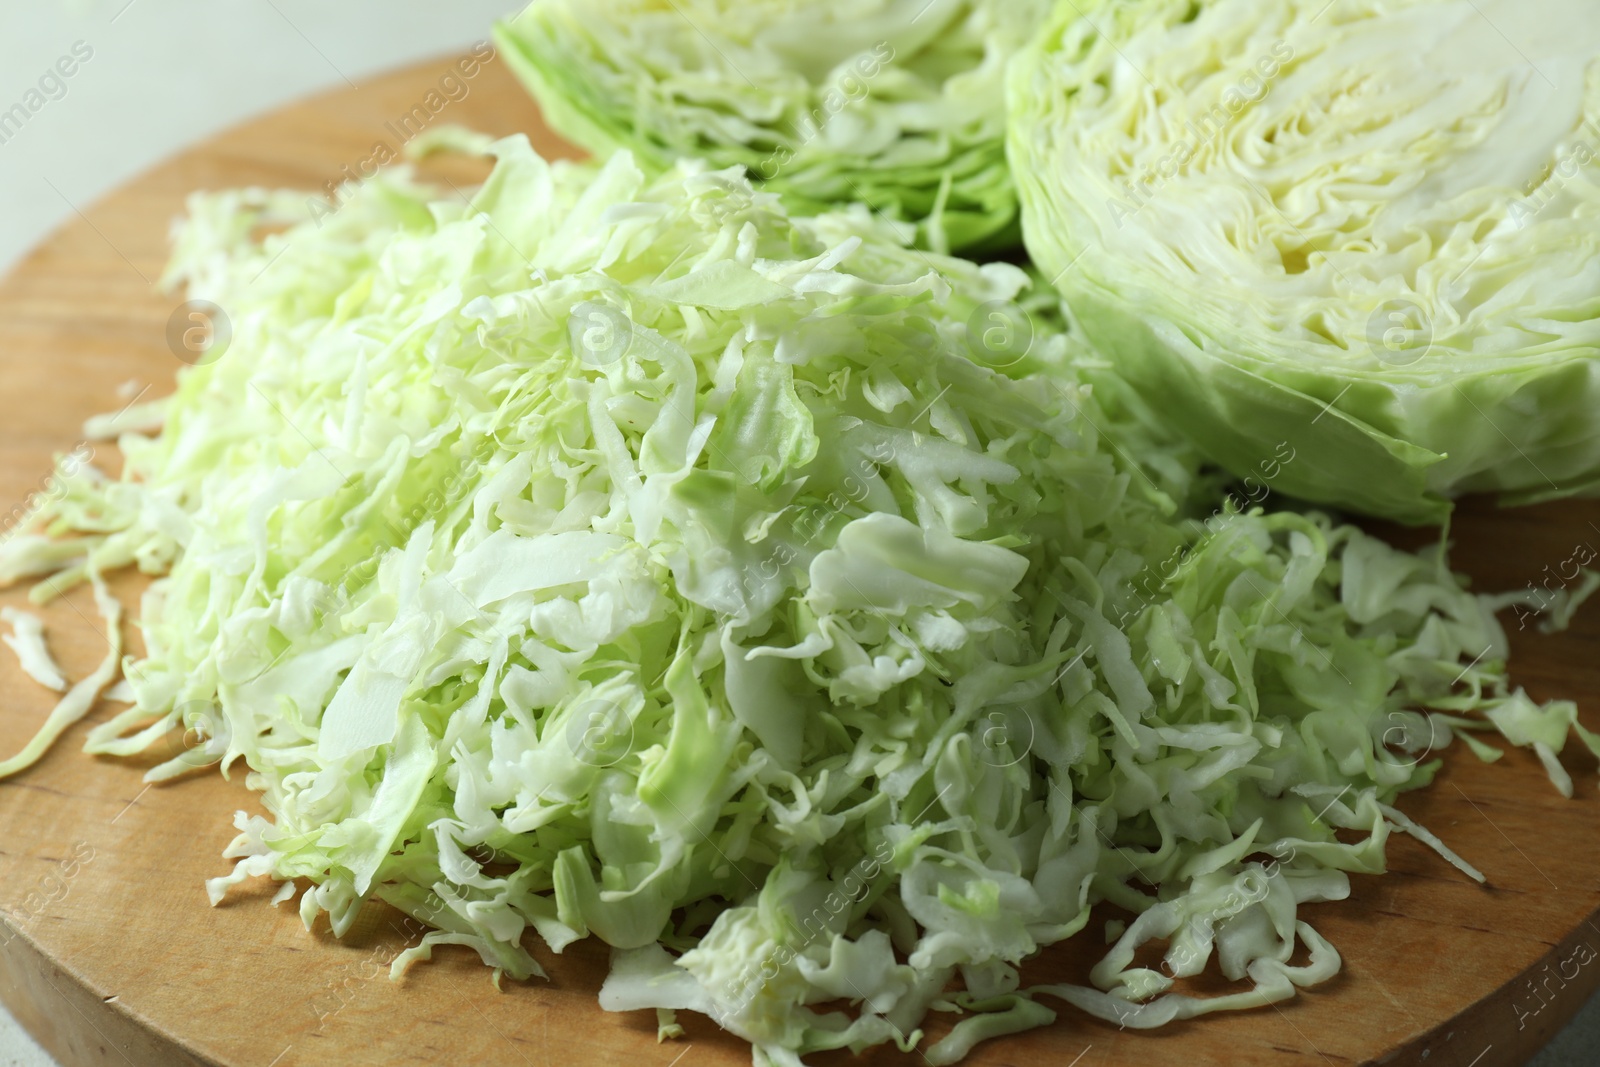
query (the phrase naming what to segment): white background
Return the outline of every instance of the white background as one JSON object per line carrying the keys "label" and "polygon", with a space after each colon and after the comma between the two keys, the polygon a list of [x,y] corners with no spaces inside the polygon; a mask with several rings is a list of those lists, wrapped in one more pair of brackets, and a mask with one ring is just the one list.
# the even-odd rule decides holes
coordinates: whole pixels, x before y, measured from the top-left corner
{"label": "white background", "polygon": [[[81,39],[93,48],[93,57],[69,81],[66,96],[48,103],[0,149],[0,272],[82,207],[182,147],[288,101],[424,58],[463,49],[486,36],[493,20],[522,6],[516,0],[135,0],[36,0],[0,8],[0,112],[18,102],[44,71]],[[1533,1063],[1538,1067],[1589,1067],[1600,1062],[1600,1001],[1596,1001]],[[0,1067],[53,1067],[53,1063],[0,1008]]]}

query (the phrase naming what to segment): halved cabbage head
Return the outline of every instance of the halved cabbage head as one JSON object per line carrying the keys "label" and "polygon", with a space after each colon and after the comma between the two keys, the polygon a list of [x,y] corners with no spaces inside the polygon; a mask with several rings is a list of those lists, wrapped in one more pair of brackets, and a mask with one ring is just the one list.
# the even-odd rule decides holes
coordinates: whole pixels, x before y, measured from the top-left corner
{"label": "halved cabbage head", "polygon": [[[1590,490],[1600,476],[1600,187],[1594,160],[1600,141],[1600,20],[1579,0],[1146,0],[1118,3],[1066,4],[1012,67],[1010,153],[1023,205],[1027,247],[1090,334],[1150,403],[1221,463],[1298,496],[1412,522],[1442,519],[1452,495],[1485,490],[1530,499]],[[1295,461],[1275,463],[1271,445],[1287,439]]]}
{"label": "halved cabbage head", "polygon": [[496,29],[501,51],[537,99],[554,130],[599,155],[621,147],[660,167],[679,157],[702,157],[719,166],[741,165],[803,213],[815,213],[834,203],[863,201],[879,211],[917,223],[921,244],[940,249],[1017,243],[1016,196],[1005,164],[1004,65],[1049,12],[1049,0],[825,0],[538,0]]}

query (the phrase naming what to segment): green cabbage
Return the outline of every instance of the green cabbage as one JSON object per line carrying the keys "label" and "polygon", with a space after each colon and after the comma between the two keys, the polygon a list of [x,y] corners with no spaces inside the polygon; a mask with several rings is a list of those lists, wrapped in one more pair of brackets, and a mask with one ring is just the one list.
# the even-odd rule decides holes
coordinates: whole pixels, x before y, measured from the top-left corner
{"label": "green cabbage", "polygon": [[1288,440],[1299,455],[1274,484],[1304,498],[1413,522],[1441,520],[1453,495],[1486,490],[1523,500],[1592,490],[1600,479],[1600,194],[1594,158],[1600,139],[1600,24],[1581,0],[1273,0],[1087,0],[1065,5],[1010,70],[1010,147],[1030,254],[1066,297],[1083,327],[1160,413],[1238,475],[1257,475],[1273,441]]}
{"label": "green cabbage", "polygon": [[1004,65],[1049,11],[1049,0],[866,0],[862,2],[766,0],[537,0],[498,28],[496,42],[557,133],[601,155],[621,146],[658,169],[681,157],[700,157],[719,167],[741,165],[803,213],[855,201],[916,224],[923,245],[940,249],[1017,244],[1017,200],[1005,163]]}
{"label": "green cabbage", "polygon": [[[120,623],[101,574],[131,564],[157,576],[141,611],[148,654],[123,664],[135,704],[90,730],[90,752],[131,754],[183,728],[206,742],[149,771],[152,781],[242,759],[270,817],[238,815],[234,871],[209,883],[214,902],[243,880],[266,875],[342,936],[368,900],[384,900],[430,928],[394,973],[446,944],[474,949],[499,977],[539,974],[526,939],[557,950],[592,933],[617,950],[600,999],[609,1008],[702,1012],[753,1043],[757,1064],[795,1064],[812,1051],[895,1042],[950,1064],[981,1039],[1051,1022],[1047,996],[1133,1027],[1279,1000],[1338,971],[1339,957],[1298,909],[1348,893],[1348,872],[1380,873],[1390,832],[1417,833],[1474,878],[1482,876],[1392,806],[1400,791],[1427,784],[1455,731],[1489,731],[1555,760],[1577,723],[1571,703],[1536,704],[1507,686],[1498,606],[1463,589],[1438,551],[1412,556],[1319,515],[1191,507],[1207,491],[1194,454],[1135,419],[1137,402],[1075,381],[1084,353],[1034,301],[1022,270],[915,253],[864,210],[796,219],[737,173],[687,162],[651,179],[623,152],[601,167],[546,163],[512,138],[483,189],[455,197],[388,171],[351,190],[335,214],[262,190],[196,195],[170,275],[227,311],[229,344],[183,371],[159,433],[123,433],[121,478],[62,463],[60,490],[0,553],[0,575],[92,580],[114,642]],[[1084,929],[1098,903],[1131,915],[1088,985],[1021,989],[1018,964]],[[27,766],[116,676],[117,644],[102,669],[79,683],[5,775]],[[1210,1001],[1169,990],[1213,964],[1237,989]],[[1165,971],[1134,964],[1149,941],[1165,941]],[[946,1037],[924,1041],[929,1011],[956,1018]]]}

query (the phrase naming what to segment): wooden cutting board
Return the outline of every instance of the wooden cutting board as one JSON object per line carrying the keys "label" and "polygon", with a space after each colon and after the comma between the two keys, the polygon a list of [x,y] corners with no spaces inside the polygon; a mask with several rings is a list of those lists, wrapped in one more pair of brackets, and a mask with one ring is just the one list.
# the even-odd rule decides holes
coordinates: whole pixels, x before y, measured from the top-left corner
{"label": "wooden cutting board", "polygon": [[[748,1046],[687,1015],[685,1040],[658,1046],[653,1013],[604,1014],[595,1003],[607,952],[589,943],[558,957],[535,950],[553,978],[494,989],[476,955],[448,948],[396,985],[380,976],[408,938],[397,914],[374,906],[345,941],[303,929],[292,910],[267,907],[268,886],[250,887],[211,909],[201,883],[231,867],[221,858],[235,810],[259,811],[239,772],[230,783],[211,773],[148,789],[140,776],[156,759],[115,760],[83,756],[84,723],[32,770],[0,785],[0,997],[65,1065],[280,1067],[456,1063],[480,1065],[748,1065]],[[1351,901],[1307,907],[1304,913],[1344,954],[1344,972],[1286,1005],[1192,1021],[1154,1033],[1122,1031],[1063,1009],[1055,1027],[980,1046],[970,1063],[1014,1067],[1401,1063],[1487,1067],[1523,1063],[1600,984],[1600,803],[1593,760],[1568,751],[1578,798],[1561,799],[1531,755],[1517,751],[1489,767],[1456,748],[1434,787],[1400,805],[1489,875],[1480,888],[1407,837],[1394,837],[1389,875],[1355,878]],[[399,121],[427,103],[452,63],[443,59],[301,104],[206,142],[80,212],[0,286],[0,510],[49,488],[50,454],[73,450],[84,418],[120,405],[119,383],[162,395],[180,366],[165,340],[178,297],[157,292],[169,224],[192,189],[256,185],[320,188],[398,142]],[[1581,502],[1500,513],[1487,503],[1469,504],[1458,521],[1456,563],[1486,589],[1512,588],[1572,571],[1572,557],[1600,544],[1600,503]],[[1575,696],[1592,728],[1600,727],[1600,607],[1563,635],[1513,632],[1515,678],[1537,697]],[[428,121],[464,123],[497,134],[526,131],[545,152],[566,154],[497,59]],[[82,590],[45,610],[54,650],[74,679],[90,671],[105,647],[91,600]],[[0,753],[20,747],[52,702],[0,652]],[[1103,947],[1087,937],[1029,965],[1030,980],[1081,981]],[[878,1051],[867,1064],[917,1064],[919,1056]],[[109,446],[96,445],[98,463],[115,459]],[[843,1053],[816,1062],[852,1063]]]}

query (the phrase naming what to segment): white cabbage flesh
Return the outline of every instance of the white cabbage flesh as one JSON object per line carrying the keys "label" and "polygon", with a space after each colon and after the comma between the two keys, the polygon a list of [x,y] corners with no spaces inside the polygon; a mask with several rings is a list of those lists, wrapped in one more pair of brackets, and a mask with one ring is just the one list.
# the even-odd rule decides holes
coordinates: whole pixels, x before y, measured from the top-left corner
{"label": "white cabbage flesh", "polygon": [[1275,483],[1294,495],[1408,521],[1438,520],[1460,492],[1498,491],[1530,499],[1592,489],[1600,475],[1600,22],[1584,0],[1137,0],[1066,5],[1011,70],[1011,145],[1030,253],[1064,293],[1084,328],[1155,407],[1236,474],[1253,474],[1266,441],[1289,440],[1300,457]]}

